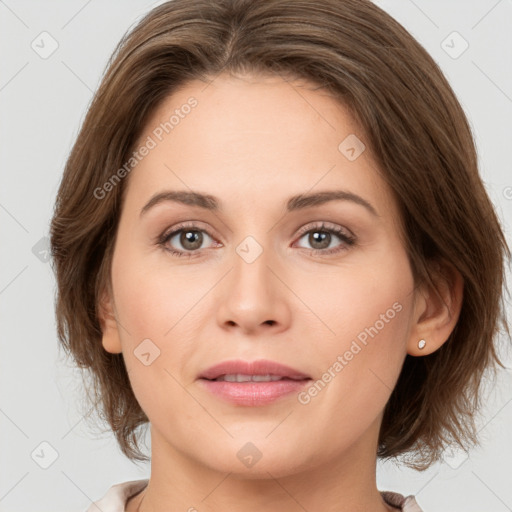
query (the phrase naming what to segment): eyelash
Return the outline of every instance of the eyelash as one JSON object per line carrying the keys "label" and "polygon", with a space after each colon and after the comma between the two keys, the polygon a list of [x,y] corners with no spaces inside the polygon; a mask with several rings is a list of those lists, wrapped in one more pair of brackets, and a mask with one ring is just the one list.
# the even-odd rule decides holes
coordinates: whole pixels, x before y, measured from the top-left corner
{"label": "eyelash", "polygon": [[[325,223],[320,223],[322,224],[302,229],[298,236],[299,239],[311,232],[326,232],[337,236],[347,245],[332,249],[309,249],[310,253],[314,255],[320,255],[324,256],[333,254],[348,250],[348,248],[355,245],[356,241],[356,237],[348,234],[343,229],[336,227],[326,227]],[[167,246],[169,240],[182,231],[195,231],[202,232],[213,238],[207,231],[192,223],[185,223],[177,225],[171,232],[163,232],[157,239],[156,243],[173,256],[180,257],[194,257],[199,250],[193,251],[179,251],[172,249]]]}

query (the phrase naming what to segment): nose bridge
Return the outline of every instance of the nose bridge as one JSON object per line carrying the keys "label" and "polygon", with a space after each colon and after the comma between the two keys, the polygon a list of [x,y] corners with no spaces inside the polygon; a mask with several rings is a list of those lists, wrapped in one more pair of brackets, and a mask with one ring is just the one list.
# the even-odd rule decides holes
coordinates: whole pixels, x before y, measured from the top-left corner
{"label": "nose bridge", "polygon": [[234,252],[232,260],[233,268],[233,278],[238,282],[242,281],[260,285],[268,285],[271,272],[270,267],[277,265],[275,250],[276,244],[273,240],[277,230],[270,230],[271,219],[262,213],[262,206],[252,198],[245,202],[238,216],[240,230],[233,233],[233,248]]}
{"label": "nose bridge", "polygon": [[270,269],[274,259],[272,254],[271,243],[269,242],[270,236],[257,235],[247,235],[235,248],[235,253],[233,256],[233,267],[232,285],[237,289],[236,293],[240,294],[247,299],[253,294],[259,295],[258,300],[265,301],[270,301],[273,295],[272,291],[276,283],[272,281],[272,273]]}

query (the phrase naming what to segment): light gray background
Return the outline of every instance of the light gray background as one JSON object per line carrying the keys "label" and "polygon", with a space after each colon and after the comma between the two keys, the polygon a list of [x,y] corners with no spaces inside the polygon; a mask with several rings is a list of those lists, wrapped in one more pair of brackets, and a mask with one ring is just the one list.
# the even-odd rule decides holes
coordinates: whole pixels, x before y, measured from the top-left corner
{"label": "light gray background", "polygon": [[[149,466],[136,467],[121,454],[112,435],[91,431],[82,416],[79,373],[66,361],[57,345],[53,305],[55,281],[44,250],[55,196],[67,156],[111,52],[125,31],[153,6],[163,2],[137,1],[26,1],[0,0],[1,72],[0,76],[1,158],[0,218],[2,231],[0,278],[0,299],[2,308],[0,426],[0,511],[83,511],[92,501],[100,498],[112,484],[149,476]],[[483,179],[505,227],[509,242],[512,213],[512,172],[509,147],[512,141],[512,1],[383,0],[376,2],[410,31],[441,66],[469,117],[477,142]],[[501,372],[499,386],[490,394],[481,422],[482,449],[471,451],[468,458],[455,454],[422,473],[380,463],[378,470],[378,487],[414,495],[426,512],[512,512],[512,393],[510,352],[505,359],[508,370]],[[46,30],[59,44],[57,50],[45,60],[30,47],[33,41],[42,48],[40,33]],[[463,42],[448,35],[456,30],[470,45],[458,58],[452,58]],[[52,462],[52,450],[41,442],[49,443],[59,455],[46,470],[40,466]],[[445,45],[452,46],[452,57],[445,50]]]}

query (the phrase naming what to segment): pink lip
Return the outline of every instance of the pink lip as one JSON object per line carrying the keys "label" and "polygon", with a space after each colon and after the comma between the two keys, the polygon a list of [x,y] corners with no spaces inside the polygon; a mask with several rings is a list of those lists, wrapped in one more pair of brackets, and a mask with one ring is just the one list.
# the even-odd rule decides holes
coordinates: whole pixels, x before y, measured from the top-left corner
{"label": "pink lip", "polygon": [[297,380],[309,379],[310,376],[290,367],[273,361],[260,359],[254,361],[232,360],[225,361],[211,367],[201,373],[198,378],[207,379],[211,380],[223,375],[230,374],[263,375],[275,375]]}
{"label": "pink lip", "polygon": [[[259,360],[251,362],[240,360],[222,362],[201,373],[198,379],[207,390],[217,396],[236,405],[249,406],[265,405],[294,392],[298,392],[312,379],[307,375],[287,366],[269,360]],[[235,382],[208,380],[227,374],[266,375],[276,375],[288,379],[279,381],[265,382]]]}

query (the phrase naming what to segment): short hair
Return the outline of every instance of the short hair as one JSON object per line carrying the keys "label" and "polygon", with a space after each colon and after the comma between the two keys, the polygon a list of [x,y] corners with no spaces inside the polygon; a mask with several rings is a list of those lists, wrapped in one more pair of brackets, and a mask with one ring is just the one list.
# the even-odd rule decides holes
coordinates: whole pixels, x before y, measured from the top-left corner
{"label": "short hair", "polygon": [[[50,230],[52,265],[57,281],[56,304],[57,335],[62,346],[91,377],[90,388],[96,406],[114,433],[123,453],[132,460],[148,460],[138,445],[139,428],[149,421],[133,393],[122,354],[110,354],[101,346],[102,332],[98,316],[101,293],[111,287],[111,260],[127,177],[113,184],[109,180],[126,163],[151,114],[170,95],[193,80],[209,81],[222,72],[243,75],[249,72],[304,80],[330,91],[361,128],[362,137],[397,202],[404,231],[403,240],[415,282],[434,284],[436,262],[450,262],[464,278],[464,292],[459,318],[447,341],[435,352],[421,357],[406,356],[396,385],[386,405],[379,435],[377,457],[386,458],[408,455],[407,465],[420,471],[439,459],[447,445],[455,442],[464,448],[478,443],[475,416],[480,406],[482,376],[501,363],[496,342],[501,325],[510,337],[503,300],[505,258],[511,255],[497,216],[480,177],[474,140],[465,113],[442,72],[424,48],[392,17],[368,0],[172,0],[154,8],[123,36],[110,59],[67,160],[57,197]],[[98,192],[108,181],[109,193],[98,200]]]}

